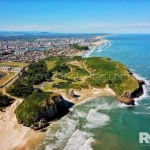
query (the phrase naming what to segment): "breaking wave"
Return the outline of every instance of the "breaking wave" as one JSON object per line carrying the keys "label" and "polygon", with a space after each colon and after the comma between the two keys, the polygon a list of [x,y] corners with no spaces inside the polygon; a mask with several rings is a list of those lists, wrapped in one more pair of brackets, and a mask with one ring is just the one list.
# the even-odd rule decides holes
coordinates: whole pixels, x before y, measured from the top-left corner
{"label": "breaking wave", "polygon": [[93,135],[84,131],[82,131],[78,129],[73,133],[73,134],[66,145],[66,146],[64,150],[92,150],[91,145],[90,147],[91,143],[95,140],[91,137]]}
{"label": "breaking wave", "polygon": [[110,122],[110,117],[108,115],[97,112],[97,110],[95,109],[91,109],[89,112],[89,113],[86,120],[87,120],[86,127],[90,128],[94,128],[99,127],[106,125],[109,120]]}

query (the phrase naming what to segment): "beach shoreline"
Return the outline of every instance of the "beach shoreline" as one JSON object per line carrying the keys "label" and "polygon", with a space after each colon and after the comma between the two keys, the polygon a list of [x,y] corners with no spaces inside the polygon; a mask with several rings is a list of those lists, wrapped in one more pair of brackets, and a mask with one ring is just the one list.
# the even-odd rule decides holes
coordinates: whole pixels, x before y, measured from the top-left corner
{"label": "beach shoreline", "polygon": [[93,48],[102,44],[106,42],[108,40],[103,39],[99,37],[96,37],[99,39],[97,41],[92,43],[92,44],[88,46],[89,48],[89,50],[86,50],[76,53],[75,56],[81,56],[85,53],[87,53],[93,49]]}
{"label": "beach shoreline", "polygon": [[106,42],[108,40],[102,39],[101,39],[97,41],[92,43],[93,44],[89,46],[89,49],[91,49],[102,44]]}
{"label": "beach shoreline", "polygon": [[57,92],[62,95],[63,98],[67,101],[72,103],[76,105],[76,104],[83,103],[81,102],[88,100],[86,99],[94,97],[107,96],[111,96],[115,97],[115,95],[116,95],[114,91],[108,87],[104,87],[106,88],[97,88],[87,89],[77,90],[73,90],[74,94],[80,96],[77,98],[73,97],[63,92]]}
{"label": "beach shoreline", "polygon": [[[14,113],[15,108],[23,101],[21,99],[17,99],[12,105],[7,108],[6,108],[5,112],[0,112],[0,133],[1,131],[0,138],[0,149],[11,150],[9,149],[16,150],[21,150],[28,149],[33,150],[37,148],[43,141],[45,139],[46,135],[47,132],[34,131],[34,130],[28,127],[18,124],[16,117]],[[78,99],[73,97],[69,97],[68,95],[61,91],[56,91],[60,94],[61,94],[64,99],[65,100],[72,103],[76,105],[80,103],[84,102],[88,99],[93,97],[106,96],[115,96],[115,93],[108,87],[102,89],[98,88],[87,89],[77,90],[73,90],[75,95],[80,95],[80,97]],[[15,141],[13,140],[14,138],[15,140]]]}
{"label": "beach shoreline", "polygon": [[15,150],[19,150],[26,149],[31,146],[32,146],[34,150],[35,144],[35,143],[39,143],[40,144],[42,136],[43,138],[45,137],[45,133],[39,132],[40,131],[35,131],[31,129],[28,127],[23,126],[19,124],[18,123],[16,117],[14,113],[15,108],[22,102],[22,99],[17,99],[13,104],[5,109],[5,112],[1,112],[0,110],[0,145],[0,149],[7,150],[11,150],[9,149]]}

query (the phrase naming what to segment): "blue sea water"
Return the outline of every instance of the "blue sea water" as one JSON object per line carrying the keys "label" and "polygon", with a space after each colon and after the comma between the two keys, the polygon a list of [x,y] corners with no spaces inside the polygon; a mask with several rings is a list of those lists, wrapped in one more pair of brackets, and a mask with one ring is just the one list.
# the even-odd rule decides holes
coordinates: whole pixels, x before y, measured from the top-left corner
{"label": "blue sea water", "polygon": [[139,132],[146,132],[150,134],[150,69],[150,35],[143,35],[113,35],[108,37],[104,37],[107,41],[103,44],[94,48],[82,57],[93,57],[91,56],[108,57],[114,60],[119,61],[126,65],[134,74],[137,78],[145,80],[146,84],[144,87],[144,94],[140,98],[136,99],[136,106],[127,106],[118,102],[112,97],[104,96],[106,97],[98,97],[90,98],[82,103],[77,105],[72,109],[74,115],[67,115],[62,119],[52,124],[49,129],[46,138],[42,144],[37,148],[40,150],[44,149],[51,150],[92,150],[150,150],[150,144],[146,143],[140,144],[139,141]]}

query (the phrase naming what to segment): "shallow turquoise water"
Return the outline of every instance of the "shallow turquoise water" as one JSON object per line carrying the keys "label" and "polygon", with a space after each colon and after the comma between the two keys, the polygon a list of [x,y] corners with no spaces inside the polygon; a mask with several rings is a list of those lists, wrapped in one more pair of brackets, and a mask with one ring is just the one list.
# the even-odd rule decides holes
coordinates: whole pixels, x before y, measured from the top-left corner
{"label": "shallow turquoise water", "polygon": [[150,35],[114,35],[112,36],[106,37],[107,41],[106,43],[91,50],[91,52],[85,54],[84,57],[95,56],[101,56],[110,57],[111,59],[119,61],[123,63],[134,72],[137,77],[145,80],[147,84],[144,88],[144,95],[138,99],[136,99],[136,107],[128,106],[121,104],[112,97],[96,97],[90,98],[84,102],[72,108],[73,115],[69,114],[57,122],[51,125],[48,132],[45,140],[38,149],[57,150],[97,150],[150,150],[150,145],[146,144],[139,144],[139,132],[148,132],[150,135],[150,97],[149,99],[150,91],[150,86],[149,82],[150,78]]}

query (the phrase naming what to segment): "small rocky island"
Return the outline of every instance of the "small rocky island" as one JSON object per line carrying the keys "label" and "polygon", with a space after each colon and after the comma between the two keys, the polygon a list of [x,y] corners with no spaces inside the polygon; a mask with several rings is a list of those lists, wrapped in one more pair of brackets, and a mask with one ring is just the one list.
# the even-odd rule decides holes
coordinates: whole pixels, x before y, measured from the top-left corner
{"label": "small rocky island", "polygon": [[116,99],[122,103],[129,105],[134,105],[134,99],[142,95],[143,93],[143,87],[144,81],[140,81],[135,78],[128,68],[119,62],[113,61],[109,58],[95,57],[87,58],[83,58],[79,56],[71,57],[49,57],[39,62],[30,64],[27,69],[23,69],[18,79],[6,90],[9,94],[14,96],[24,98],[23,102],[16,108],[15,113],[19,124],[30,127],[35,130],[41,129],[49,125],[49,121],[60,118],[68,113],[68,108],[65,104],[65,100],[58,91],[62,91],[66,95],[68,95],[70,89],[74,89],[80,91],[84,89],[91,89],[96,88],[102,89],[107,87],[111,89],[115,92]]}

